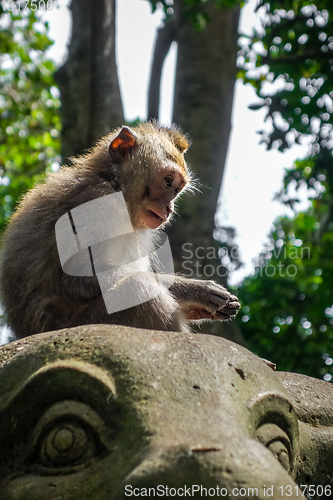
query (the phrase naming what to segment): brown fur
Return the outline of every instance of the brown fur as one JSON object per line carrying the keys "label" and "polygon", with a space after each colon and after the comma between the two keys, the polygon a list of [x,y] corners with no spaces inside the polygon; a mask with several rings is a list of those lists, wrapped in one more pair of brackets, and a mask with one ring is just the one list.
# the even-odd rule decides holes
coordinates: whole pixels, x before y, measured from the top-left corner
{"label": "brown fur", "polygon": [[[3,250],[0,268],[1,278],[0,286],[1,298],[6,310],[9,325],[18,338],[41,332],[84,324],[99,323],[123,324],[136,327],[169,330],[188,331],[187,323],[180,304],[188,302],[184,289],[193,287],[194,292],[189,294],[191,301],[197,303],[198,290],[193,283],[212,283],[179,278],[180,285],[163,291],[160,296],[141,305],[111,315],[107,313],[96,277],[81,277],[69,276],[63,272],[59,260],[55,237],[55,224],[60,217],[72,209],[86,202],[121,190],[124,195],[132,222],[134,227],[138,209],[147,203],[147,190],[157,189],[156,180],[162,169],[180,174],[185,184],[191,180],[183,155],[188,146],[187,138],[175,127],[164,128],[152,123],[140,125],[133,129],[136,138],[135,147],[120,161],[110,156],[109,145],[118,135],[121,129],[117,129],[99,141],[95,147],[85,155],[72,159],[70,166],[62,168],[58,173],[50,174],[46,180],[26,194],[12,218],[3,238]],[[217,284],[222,291],[223,305],[230,301],[230,294]],[[230,306],[228,311],[229,317],[236,309]],[[138,274],[137,285],[139,291],[141,278]]]}

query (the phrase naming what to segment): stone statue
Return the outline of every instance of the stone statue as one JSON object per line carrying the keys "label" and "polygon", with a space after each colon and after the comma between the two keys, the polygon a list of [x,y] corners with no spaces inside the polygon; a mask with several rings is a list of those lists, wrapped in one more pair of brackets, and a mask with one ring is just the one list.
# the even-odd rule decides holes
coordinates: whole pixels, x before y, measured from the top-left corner
{"label": "stone statue", "polygon": [[209,498],[226,497],[238,499],[298,499],[302,497],[302,489],[313,498],[330,498],[333,484],[333,386],[329,383],[296,374],[275,372],[251,352],[225,339],[208,335],[150,331],[107,325],[87,326],[40,334],[2,346],[0,350],[0,500],[114,500],[139,497]]}

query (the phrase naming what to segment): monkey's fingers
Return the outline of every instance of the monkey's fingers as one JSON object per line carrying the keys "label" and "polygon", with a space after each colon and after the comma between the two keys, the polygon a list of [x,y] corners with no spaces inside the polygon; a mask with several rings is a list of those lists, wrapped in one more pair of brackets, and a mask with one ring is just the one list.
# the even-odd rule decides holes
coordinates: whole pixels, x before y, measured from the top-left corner
{"label": "monkey's fingers", "polygon": [[228,302],[224,307],[216,311],[214,315],[214,319],[221,320],[221,321],[231,319],[235,317],[237,313],[241,306],[237,299],[232,301]]}
{"label": "monkey's fingers", "polygon": [[239,310],[241,306],[240,302],[239,302],[237,297],[235,297],[234,300],[227,302],[227,304],[222,308],[225,309],[234,309]]}
{"label": "monkey's fingers", "polygon": [[237,314],[237,311],[233,310],[229,310],[231,311],[227,313],[224,311],[216,311],[216,312],[213,316],[213,320],[226,321],[230,320],[235,318]]}
{"label": "monkey's fingers", "polygon": [[235,302],[238,303],[238,298],[232,295],[223,287],[214,282],[209,282],[208,286],[206,286],[204,291],[198,299],[198,302],[201,302],[201,305],[213,312],[221,309],[227,306],[227,304]]}
{"label": "monkey's fingers", "polygon": [[230,294],[229,301],[231,302],[235,302],[239,303],[238,298],[239,297]]}
{"label": "monkey's fingers", "polygon": [[231,295],[229,291],[221,285],[216,282],[212,280],[195,280],[196,286],[197,284],[198,291],[201,289],[217,297],[223,298],[225,300],[230,300]]}
{"label": "monkey's fingers", "polygon": [[193,321],[205,319],[218,320],[225,320],[230,319],[235,316],[240,306],[238,299],[222,286],[213,281],[201,281],[195,280],[192,285],[185,300],[181,300],[182,308],[187,319]]}
{"label": "monkey's fingers", "polygon": [[186,311],[186,318],[192,321],[200,320],[205,319],[218,320],[222,321],[231,319],[235,317],[240,307],[240,304],[237,300],[232,302],[228,302],[224,307],[219,310],[215,311],[211,311],[198,307],[194,307]]}

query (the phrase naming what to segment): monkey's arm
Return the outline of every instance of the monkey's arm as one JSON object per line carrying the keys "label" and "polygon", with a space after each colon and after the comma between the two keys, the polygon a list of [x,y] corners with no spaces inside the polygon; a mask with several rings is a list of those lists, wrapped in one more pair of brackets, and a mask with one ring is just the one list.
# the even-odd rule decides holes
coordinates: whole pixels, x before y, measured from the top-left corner
{"label": "monkey's arm", "polygon": [[169,287],[169,291],[177,300],[181,305],[187,319],[192,320],[210,319],[217,320],[225,320],[232,319],[237,313],[240,307],[237,297],[232,294],[222,286],[211,280],[200,280],[184,278],[176,275],[173,282]]}

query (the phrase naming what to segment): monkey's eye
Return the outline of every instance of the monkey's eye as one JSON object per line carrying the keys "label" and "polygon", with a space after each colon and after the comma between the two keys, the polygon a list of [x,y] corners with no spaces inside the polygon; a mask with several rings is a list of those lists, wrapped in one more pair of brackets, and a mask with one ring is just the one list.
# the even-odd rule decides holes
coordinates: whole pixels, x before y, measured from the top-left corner
{"label": "monkey's eye", "polygon": [[170,188],[172,186],[174,179],[174,177],[170,175],[164,178],[164,183],[165,187]]}

